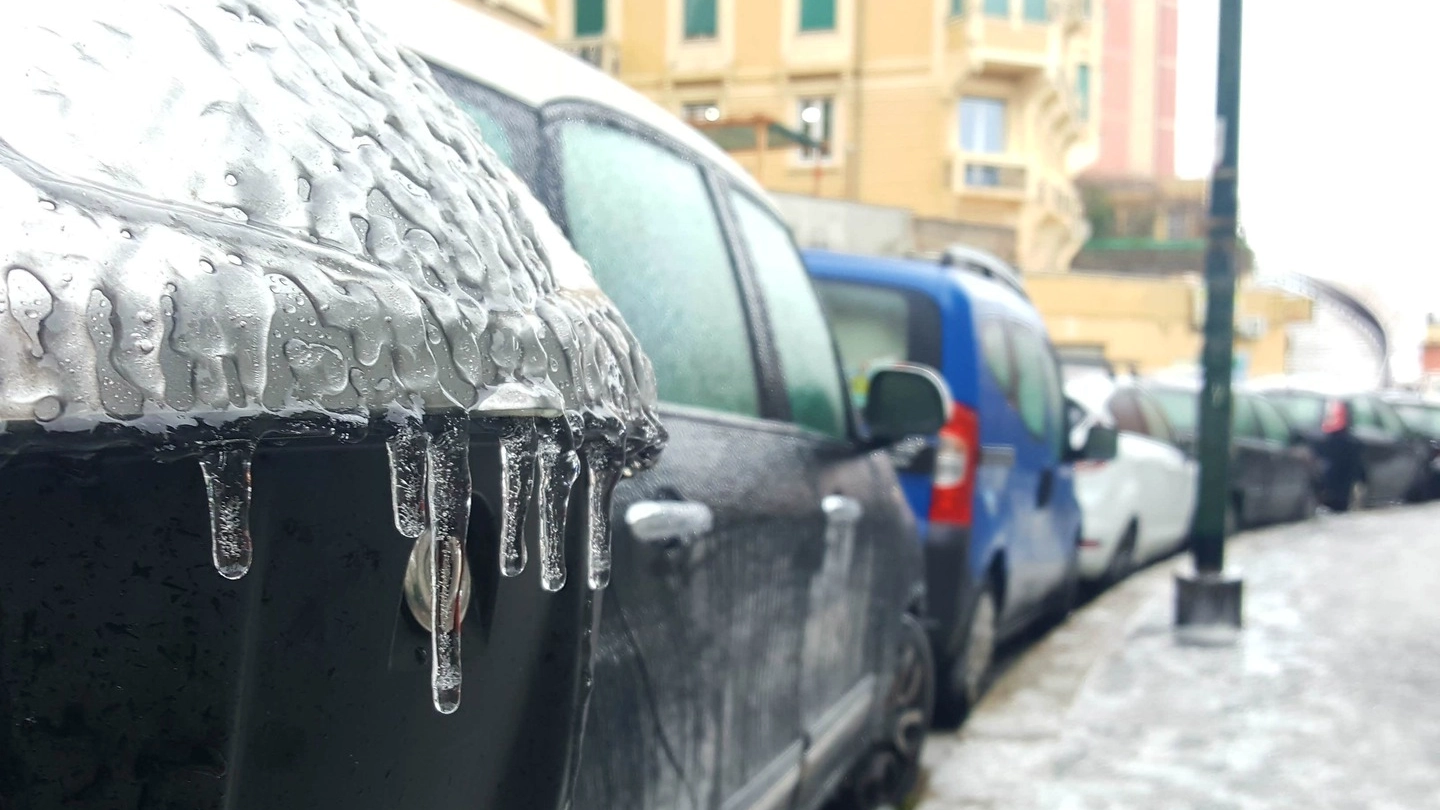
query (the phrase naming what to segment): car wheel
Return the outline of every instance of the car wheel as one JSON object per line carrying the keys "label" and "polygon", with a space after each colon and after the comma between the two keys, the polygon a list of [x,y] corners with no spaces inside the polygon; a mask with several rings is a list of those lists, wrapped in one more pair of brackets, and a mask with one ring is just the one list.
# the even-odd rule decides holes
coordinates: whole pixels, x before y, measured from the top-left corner
{"label": "car wheel", "polygon": [[997,597],[991,579],[987,577],[971,610],[958,653],[946,669],[940,681],[941,690],[938,696],[937,720],[941,725],[952,726],[961,723],[983,694],[993,661],[998,638],[999,613]]}
{"label": "car wheel", "polygon": [[1133,520],[1123,535],[1107,570],[1105,581],[1109,584],[1117,583],[1129,575],[1136,565],[1136,548],[1138,540],[1138,524]]}
{"label": "car wheel", "polygon": [[902,616],[899,650],[894,675],[884,703],[886,722],[885,737],[853,770],[841,795],[834,806],[846,810],[869,810],[884,806],[899,806],[914,790],[921,775],[921,754],[936,701],[935,665],[928,636],[916,617],[906,614]]}
{"label": "car wheel", "polygon": [[1319,507],[1319,501],[1313,487],[1307,487],[1301,499],[1295,519],[1299,522],[1307,521],[1315,518]]}

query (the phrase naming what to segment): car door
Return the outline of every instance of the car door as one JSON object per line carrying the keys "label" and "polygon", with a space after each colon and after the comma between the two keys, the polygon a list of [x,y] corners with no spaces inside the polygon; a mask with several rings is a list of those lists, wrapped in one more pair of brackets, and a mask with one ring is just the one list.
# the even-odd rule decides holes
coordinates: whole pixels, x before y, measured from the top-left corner
{"label": "car door", "polygon": [[1232,493],[1240,499],[1237,518],[1242,526],[1266,521],[1266,501],[1272,475],[1272,455],[1261,430],[1251,397],[1240,395],[1232,398],[1231,437],[1232,444],[1231,467]]}
{"label": "car door", "polygon": [[871,718],[883,676],[890,672],[889,652],[909,595],[917,593],[923,578],[913,522],[886,457],[877,452],[860,452],[852,439],[851,420],[837,353],[821,305],[788,230],[764,203],[733,186],[728,192],[746,263],[753,273],[764,302],[780,367],[791,432],[785,434],[802,455],[817,497],[808,507],[819,516],[823,527],[819,543],[808,545],[804,565],[809,577],[801,654],[800,707],[806,746],[799,806],[815,804],[871,742],[866,723]]}
{"label": "car door", "polygon": [[1252,403],[1269,455],[1270,477],[1266,486],[1267,520],[1276,521],[1290,518],[1298,513],[1310,487],[1310,455],[1307,449],[1294,441],[1290,427],[1278,410],[1270,403],[1259,397],[1246,397]]}
{"label": "car door", "polygon": [[820,500],[811,471],[812,445],[794,434],[755,289],[736,265],[728,209],[716,206],[718,188],[704,161],[639,124],[588,105],[567,102],[544,110],[553,210],[652,359],[670,443],[656,466],[619,484],[613,505],[613,575],[598,630],[592,707],[581,759],[575,806],[585,808],[726,807],[798,777],[803,727],[799,691],[808,593],[824,537]]}
{"label": "car door", "polygon": [[1110,415],[1120,433],[1117,460],[1126,474],[1133,477],[1136,502],[1133,506],[1138,527],[1136,540],[1138,559],[1144,559],[1156,553],[1172,530],[1169,526],[1168,507],[1164,502],[1167,487],[1163,448],[1159,440],[1152,434],[1135,389],[1126,385],[1116,389],[1107,404]]}
{"label": "car door", "polygon": [[1410,494],[1426,458],[1423,448],[1423,442],[1409,430],[1390,404],[1378,398],[1372,401],[1381,429],[1388,438],[1393,449],[1395,483],[1391,497],[1398,499],[1404,498]]}
{"label": "car door", "polygon": [[1015,357],[1016,383],[1016,405],[1025,430],[1017,432],[1014,467],[1009,478],[1012,516],[1017,528],[1013,539],[1014,566],[1025,566],[1025,572],[1016,571],[1016,579],[1023,579],[1023,598],[1031,608],[1053,594],[1063,583],[1077,552],[1076,537],[1058,523],[1054,507],[1059,486],[1073,486],[1070,469],[1061,465],[1064,426],[1063,404],[1057,363],[1040,325],[1011,319],[1008,326]]}
{"label": "car door", "polygon": [[1385,430],[1376,406],[1376,401],[1367,395],[1352,397],[1348,402],[1351,412],[1353,436],[1359,444],[1362,463],[1371,501],[1386,501],[1397,497],[1401,494],[1400,475],[1398,468],[1399,450],[1396,439]]}
{"label": "car door", "polygon": [[1162,551],[1169,551],[1188,534],[1195,504],[1197,465],[1182,450],[1169,422],[1158,402],[1146,392],[1137,388],[1134,392],[1151,437],[1156,440],[1155,457],[1162,475],[1157,480],[1163,482],[1164,492],[1155,497],[1161,513],[1161,524],[1164,528]]}

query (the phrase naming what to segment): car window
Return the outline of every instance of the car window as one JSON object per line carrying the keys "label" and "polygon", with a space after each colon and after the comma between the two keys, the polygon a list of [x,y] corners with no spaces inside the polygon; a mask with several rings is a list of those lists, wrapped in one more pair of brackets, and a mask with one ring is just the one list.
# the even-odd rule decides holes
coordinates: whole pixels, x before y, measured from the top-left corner
{"label": "car window", "polygon": [[1240,397],[1251,402],[1258,420],[1262,435],[1268,441],[1284,444],[1288,444],[1290,439],[1290,428],[1278,410],[1270,403],[1260,398]]}
{"label": "car window", "polygon": [[1162,441],[1173,445],[1177,443],[1168,420],[1159,405],[1150,397],[1142,392],[1136,391],[1136,398],[1148,427],[1150,435]]}
{"label": "car window", "polygon": [[1352,422],[1355,427],[1364,427],[1378,430],[1382,427],[1378,416],[1371,400],[1365,397],[1355,397],[1349,401]]}
{"label": "car window", "polygon": [[1390,406],[1382,401],[1374,401],[1372,404],[1381,427],[1386,433],[1394,437],[1402,436],[1406,431],[1403,423]]}
{"label": "car window", "polygon": [[1004,395],[1013,402],[1015,398],[1015,370],[1006,330],[1002,321],[994,319],[982,319],[979,331],[981,349],[986,367]]}
{"label": "car window", "polygon": [[1192,434],[1197,433],[1198,401],[1198,393],[1177,389],[1163,389],[1152,389],[1150,393],[1163,411],[1172,428],[1176,431]]}
{"label": "car window", "polygon": [[1297,394],[1275,394],[1266,396],[1267,400],[1278,407],[1291,424],[1306,430],[1315,431],[1321,428],[1325,412],[1325,400],[1320,397]]}
{"label": "car window", "polygon": [[661,400],[756,417],[759,400],[753,353],[737,281],[708,188],[699,168],[661,146],[620,130],[580,120],[567,120],[560,125],[560,158],[565,209],[573,244],[591,265],[599,285],[613,301],[653,362]]}
{"label": "car window", "polygon": [[1118,430],[1143,435],[1149,435],[1149,429],[1134,391],[1123,389],[1112,395],[1108,404],[1108,408]]}
{"label": "car window", "polygon": [[1054,441],[1056,436],[1064,432],[1059,429],[1063,406],[1058,365],[1045,339],[1028,327],[1016,323],[1010,331],[1015,353],[1016,387],[1017,406],[1027,430],[1037,438]]}
{"label": "car window", "polygon": [[1235,395],[1232,399],[1232,407],[1231,422],[1232,438],[1259,439],[1264,438],[1250,398]]}
{"label": "car window", "polygon": [[888,363],[908,361],[941,368],[938,306],[927,296],[876,285],[815,279],[815,287],[834,334],[846,378],[857,406],[862,405],[868,373],[876,367]]}
{"label": "car window", "polygon": [[1440,437],[1440,409],[1425,405],[1401,404],[1394,408],[1404,423],[1412,430],[1430,437]]}
{"label": "car window", "polygon": [[801,259],[788,230],[767,211],[745,194],[732,191],[731,196],[740,230],[760,285],[777,347],[793,421],[802,426],[833,437],[845,437],[846,431],[845,402],[836,352],[824,314]]}
{"label": "car window", "polygon": [[[432,64],[430,68],[437,82],[465,114],[478,126],[484,142],[495,151],[502,162],[533,185],[536,151],[533,145],[526,142],[538,140],[536,118],[533,110],[461,75]],[[526,148],[516,149],[521,143]]]}

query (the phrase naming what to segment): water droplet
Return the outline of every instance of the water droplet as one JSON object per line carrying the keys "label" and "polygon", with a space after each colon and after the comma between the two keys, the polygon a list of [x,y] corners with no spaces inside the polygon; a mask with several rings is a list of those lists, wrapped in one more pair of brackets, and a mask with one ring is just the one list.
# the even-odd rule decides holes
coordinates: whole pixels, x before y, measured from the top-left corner
{"label": "water droplet", "polygon": [[33,410],[36,419],[42,422],[47,422],[52,421],[60,416],[63,410],[63,406],[61,402],[57,397],[51,396],[41,397],[34,405]]}
{"label": "water droplet", "polygon": [[238,178],[233,174],[227,173],[224,178],[226,184],[230,186],[236,186],[238,183]]}
{"label": "water droplet", "polygon": [[620,450],[616,447],[602,445],[589,448],[584,456],[587,475],[586,500],[587,517],[588,583],[591,588],[597,590],[605,588],[610,580],[612,554],[609,517],[610,498],[617,476],[614,462],[618,457]]}
{"label": "water droplet", "polygon": [[432,700],[437,710],[445,714],[453,713],[459,707],[461,692],[461,637],[462,615],[458,609],[472,492],[469,462],[469,425],[464,417],[445,417],[438,431],[431,439],[427,455],[427,507],[430,531],[434,544],[433,553],[431,659]]}
{"label": "water droplet", "polygon": [[153,322],[154,318],[154,314],[147,310],[140,310],[137,314],[137,318],[143,323],[149,324]]}
{"label": "water droplet", "polygon": [[545,425],[540,429],[537,450],[537,464],[539,471],[539,546],[541,585],[546,591],[559,591],[565,585],[567,574],[564,553],[565,525],[570,493],[578,473],[579,461],[575,451],[562,447],[562,439],[568,439],[564,420],[545,420]]}
{"label": "water droplet", "polygon": [[252,558],[252,543],[249,525],[249,514],[251,498],[251,464],[253,445],[244,444],[205,448],[199,460],[205,483],[211,519],[212,557],[216,569],[223,577],[233,580],[243,577],[248,571]]}
{"label": "water droplet", "polygon": [[155,350],[155,346],[154,342],[148,339],[141,339],[135,342],[136,347],[141,353],[145,353],[147,354]]}
{"label": "water droplet", "polygon": [[44,357],[44,349],[40,339],[40,333],[44,321],[53,311],[54,301],[49,291],[37,277],[24,268],[14,268],[9,271],[6,278],[8,298],[11,306],[10,314],[23,330],[30,342],[32,355],[37,358]]}
{"label": "water droplet", "polygon": [[133,239],[133,233],[128,229],[123,229],[119,232],[123,239]]}
{"label": "water droplet", "polygon": [[311,183],[305,178],[302,177],[297,179],[297,189],[298,195],[302,201],[309,202],[311,194]]}
{"label": "water droplet", "polygon": [[237,254],[232,253],[227,255],[227,260],[230,264],[238,266],[243,264],[243,258]]}
{"label": "water droplet", "polygon": [[418,538],[425,528],[425,468],[429,437],[421,427],[418,417],[407,416],[397,427],[396,434],[386,441],[389,466],[394,527],[403,537]]}
{"label": "water droplet", "polygon": [[391,383],[388,378],[379,378],[374,383],[375,390],[381,392],[389,390]]}
{"label": "water droplet", "polygon": [[223,209],[226,216],[237,221],[244,222],[249,220],[248,214],[243,210],[237,207],[226,207]]}
{"label": "water droplet", "polygon": [[50,211],[55,211],[57,208],[56,203],[50,200],[40,200],[40,206],[44,209]]}
{"label": "water droplet", "polygon": [[524,543],[523,522],[533,490],[537,437],[534,418],[525,417],[506,421],[501,431],[500,440],[501,491],[502,497],[500,520],[500,568],[503,575],[513,577],[522,573],[527,563],[527,551]]}

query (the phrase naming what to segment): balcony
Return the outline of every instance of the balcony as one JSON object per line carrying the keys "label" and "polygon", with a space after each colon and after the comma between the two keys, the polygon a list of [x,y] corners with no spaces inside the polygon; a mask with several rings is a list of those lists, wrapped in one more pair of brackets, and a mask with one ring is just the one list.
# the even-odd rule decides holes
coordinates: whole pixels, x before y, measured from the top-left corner
{"label": "balcony", "polygon": [[618,76],[620,71],[620,56],[619,43],[613,37],[603,35],[579,38],[557,42],[556,46],[573,56],[594,66],[609,75]]}
{"label": "balcony", "polygon": [[952,160],[952,190],[958,194],[976,194],[998,199],[1024,200],[1028,187],[1028,168],[1024,161],[1001,154],[961,153],[956,154]]}

